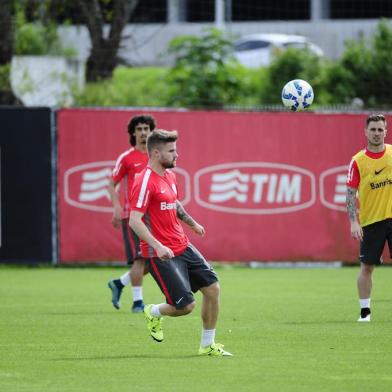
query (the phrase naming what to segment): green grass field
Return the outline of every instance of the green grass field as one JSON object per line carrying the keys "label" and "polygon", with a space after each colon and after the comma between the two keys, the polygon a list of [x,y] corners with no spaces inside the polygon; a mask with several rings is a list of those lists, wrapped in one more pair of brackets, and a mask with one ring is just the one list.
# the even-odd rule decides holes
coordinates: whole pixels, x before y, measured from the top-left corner
{"label": "green grass field", "polygon": [[[196,296],[198,303],[194,313],[185,317],[164,319],[165,342],[157,343],[150,338],[142,315],[130,313],[131,292],[128,287],[124,293],[121,311],[115,311],[110,302],[110,292],[106,286],[107,280],[120,274],[125,270],[116,268],[32,268],[0,267],[0,391],[14,392],[111,391],[365,391],[392,391],[392,356],[391,328],[392,324],[392,268],[380,267],[375,273],[372,322],[368,324],[357,324],[358,308],[355,283],[358,268],[257,270],[242,268],[217,268],[222,288],[220,318],[216,337],[235,357],[223,358],[200,357],[196,355],[200,338],[200,295]],[[162,296],[149,275],[145,280],[144,291],[146,302],[162,302]]]}

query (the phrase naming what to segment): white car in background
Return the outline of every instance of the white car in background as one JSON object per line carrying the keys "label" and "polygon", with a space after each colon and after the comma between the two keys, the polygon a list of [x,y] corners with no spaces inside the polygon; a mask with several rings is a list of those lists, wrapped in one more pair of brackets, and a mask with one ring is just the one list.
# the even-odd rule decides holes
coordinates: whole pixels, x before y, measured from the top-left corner
{"label": "white car in background", "polygon": [[256,68],[269,65],[275,56],[288,48],[307,49],[320,57],[324,55],[322,49],[307,39],[306,37],[298,35],[274,34],[264,33],[266,34],[258,34],[248,35],[241,38],[234,43],[234,55],[241,64],[249,68]]}

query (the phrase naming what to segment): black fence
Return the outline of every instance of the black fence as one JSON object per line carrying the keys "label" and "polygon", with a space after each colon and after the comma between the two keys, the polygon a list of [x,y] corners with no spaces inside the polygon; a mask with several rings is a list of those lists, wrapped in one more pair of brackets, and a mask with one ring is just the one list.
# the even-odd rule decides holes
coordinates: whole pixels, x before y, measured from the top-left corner
{"label": "black fence", "polygon": [[0,112],[1,123],[0,128],[0,184],[1,188],[0,211],[1,226],[0,233],[0,263],[18,263],[53,262],[56,258],[56,237],[52,235],[56,230],[54,217],[56,209],[54,196],[56,191],[54,180],[55,176],[55,162],[52,147],[55,148],[54,135],[52,131],[53,117],[52,111],[47,108],[28,109],[24,108],[1,107]]}

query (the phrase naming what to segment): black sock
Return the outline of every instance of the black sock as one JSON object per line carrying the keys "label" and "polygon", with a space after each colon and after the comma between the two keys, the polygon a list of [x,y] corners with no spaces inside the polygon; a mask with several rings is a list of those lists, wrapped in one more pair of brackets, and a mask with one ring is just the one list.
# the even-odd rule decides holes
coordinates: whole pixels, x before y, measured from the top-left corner
{"label": "black sock", "polygon": [[361,318],[365,318],[366,317],[370,314],[371,314],[370,308],[366,308],[368,307],[364,308],[361,308]]}
{"label": "black sock", "polygon": [[121,281],[120,279],[116,279],[112,281],[114,282],[113,283],[117,286],[116,287],[120,289],[124,288],[124,286]]}

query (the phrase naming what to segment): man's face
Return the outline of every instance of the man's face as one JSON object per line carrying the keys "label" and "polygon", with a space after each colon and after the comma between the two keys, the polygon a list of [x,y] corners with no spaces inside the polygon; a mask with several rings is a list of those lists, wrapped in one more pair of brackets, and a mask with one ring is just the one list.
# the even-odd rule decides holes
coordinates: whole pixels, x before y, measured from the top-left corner
{"label": "man's face", "polygon": [[145,146],[146,144],[147,138],[148,136],[151,132],[150,127],[148,124],[144,123],[138,123],[135,128],[134,135],[136,139],[136,146]]}
{"label": "man's face", "polygon": [[382,121],[370,121],[366,129],[365,130],[365,134],[368,140],[368,143],[373,146],[379,146],[383,144],[387,132],[385,123]]}
{"label": "man's face", "polygon": [[168,143],[162,144],[158,150],[159,154],[159,163],[166,169],[170,168],[174,168],[176,165],[176,160],[178,156],[176,148],[176,142],[172,142]]}

